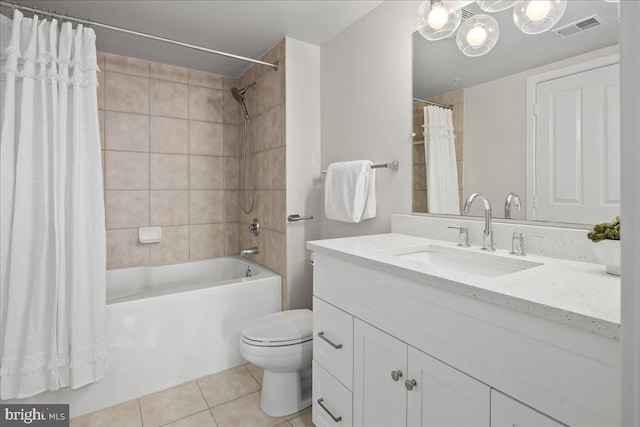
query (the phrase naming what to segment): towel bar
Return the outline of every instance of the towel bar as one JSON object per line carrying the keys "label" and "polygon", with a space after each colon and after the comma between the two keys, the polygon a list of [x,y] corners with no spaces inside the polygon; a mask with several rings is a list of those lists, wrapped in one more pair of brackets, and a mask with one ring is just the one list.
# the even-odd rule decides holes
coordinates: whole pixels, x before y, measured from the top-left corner
{"label": "towel bar", "polygon": [[[385,168],[387,168],[397,172],[399,168],[399,164],[397,160],[387,163],[379,164],[375,164],[371,166],[372,169]],[[328,170],[322,170],[321,173],[326,175],[327,171]]]}

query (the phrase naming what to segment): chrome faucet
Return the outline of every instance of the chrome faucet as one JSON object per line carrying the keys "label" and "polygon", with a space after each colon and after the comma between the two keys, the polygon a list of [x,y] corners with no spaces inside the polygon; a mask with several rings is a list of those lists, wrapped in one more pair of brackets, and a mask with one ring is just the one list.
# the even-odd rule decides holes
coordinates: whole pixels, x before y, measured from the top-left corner
{"label": "chrome faucet", "polygon": [[521,210],[521,200],[517,193],[511,192],[506,196],[505,203],[505,218],[511,218],[511,212],[512,206],[519,210]]}
{"label": "chrome faucet", "polygon": [[482,250],[491,251],[496,251],[493,235],[492,224],[491,205],[489,201],[483,194],[479,193],[472,193],[466,200],[464,206],[463,212],[468,215],[470,211],[472,203],[478,198],[482,200],[484,205],[485,211],[485,227],[483,235],[483,243]]}
{"label": "chrome faucet", "polygon": [[240,256],[244,257],[247,255],[254,255],[258,254],[258,247],[254,247],[250,248],[242,249],[240,253]]}

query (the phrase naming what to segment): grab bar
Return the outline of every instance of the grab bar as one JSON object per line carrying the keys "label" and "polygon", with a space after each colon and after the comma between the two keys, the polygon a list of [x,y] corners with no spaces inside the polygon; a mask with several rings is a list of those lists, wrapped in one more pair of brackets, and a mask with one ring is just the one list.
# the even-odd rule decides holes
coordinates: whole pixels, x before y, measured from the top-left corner
{"label": "grab bar", "polygon": [[313,220],[314,218],[312,215],[308,216],[301,216],[298,214],[292,214],[287,217],[288,222],[294,222],[306,220]]}

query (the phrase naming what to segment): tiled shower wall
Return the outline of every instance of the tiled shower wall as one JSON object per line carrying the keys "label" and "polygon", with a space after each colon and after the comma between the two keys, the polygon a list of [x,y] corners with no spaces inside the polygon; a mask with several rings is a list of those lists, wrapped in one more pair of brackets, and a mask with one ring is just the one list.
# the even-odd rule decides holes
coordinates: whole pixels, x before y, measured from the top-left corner
{"label": "tiled shower wall", "polygon": [[[256,91],[249,90],[245,95],[249,112],[252,118],[251,129],[254,157],[256,190],[256,199],[254,211],[249,214],[239,211],[241,222],[240,226],[241,246],[245,248],[256,246],[260,249],[257,255],[249,258],[283,276],[283,309],[287,309],[286,246],[286,166],[285,109],[285,41],[283,40],[261,59],[268,62],[279,62],[279,69],[275,71],[265,66],[255,65],[249,68],[240,78],[240,86],[245,87],[253,82],[257,82]],[[262,228],[258,237],[249,234],[248,225],[254,217],[259,219]],[[241,136],[244,117],[241,113],[239,119]],[[249,202],[248,191],[245,196]]]}
{"label": "tiled shower wall", "polygon": [[[424,122],[423,107],[429,104],[417,101],[413,101],[413,131],[415,135],[413,138],[413,212],[427,213],[427,200],[426,164],[423,129],[422,126]],[[464,124],[464,89],[430,98],[429,101],[445,105],[453,105],[453,118],[458,175],[459,196],[462,210],[463,200],[463,186]]]}
{"label": "tiled shower wall", "polygon": [[[238,215],[234,201],[238,186],[238,109],[226,89],[236,84],[237,80],[198,71],[109,54],[100,54],[98,59],[101,70],[98,97],[104,165],[108,268],[153,264],[165,264],[239,253]],[[162,226],[162,243],[142,245],[137,242],[138,227]]]}
{"label": "tiled shower wall", "polygon": [[[98,59],[100,67],[98,97],[104,160],[108,268],[153,264],[167,264],[191,260],[238,254],[241,248],[257,246],[260,253],[249,258],[283,276],[283,309],[287,302],[286,261],[285,40],[262,57],[265,62],[280,62],[278,72],[264,66],[254,65],[237,79],[132,58],[100,53]],[[254,211],[246,215],[239,206],[242,141],[244,114],[229,92],[232,86],[243,87],[255,81],[258,86],[245,94],[250,115],[256,186],[256,201]],[[162,243],[143,245],[137,242],[138,227],[162,226]],[[254,217],[260,221],[261,231],[258,237],[250,236],[247,226]]]}

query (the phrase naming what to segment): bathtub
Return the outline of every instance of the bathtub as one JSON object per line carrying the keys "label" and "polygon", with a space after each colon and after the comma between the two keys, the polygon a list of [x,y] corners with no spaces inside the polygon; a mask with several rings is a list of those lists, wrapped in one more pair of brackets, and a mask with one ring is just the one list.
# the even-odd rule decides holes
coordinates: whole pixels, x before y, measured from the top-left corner
{"label": "bathtub", "polygon": [[[109,367],[103,380],[74,391],[67,389],[44,393],[29,399],[7,401],[2,403],[69,403],[71,418],[136,398],[244,363],[239,350],[240,333],[243,326],[255,318],[281,310],[281,277],[263,267],[239,257],[225,257],[170,265],[116,269],[107,271],[107,292],[106,325],[109,350]],[[252,276],[245,277],[249,267]]]}

